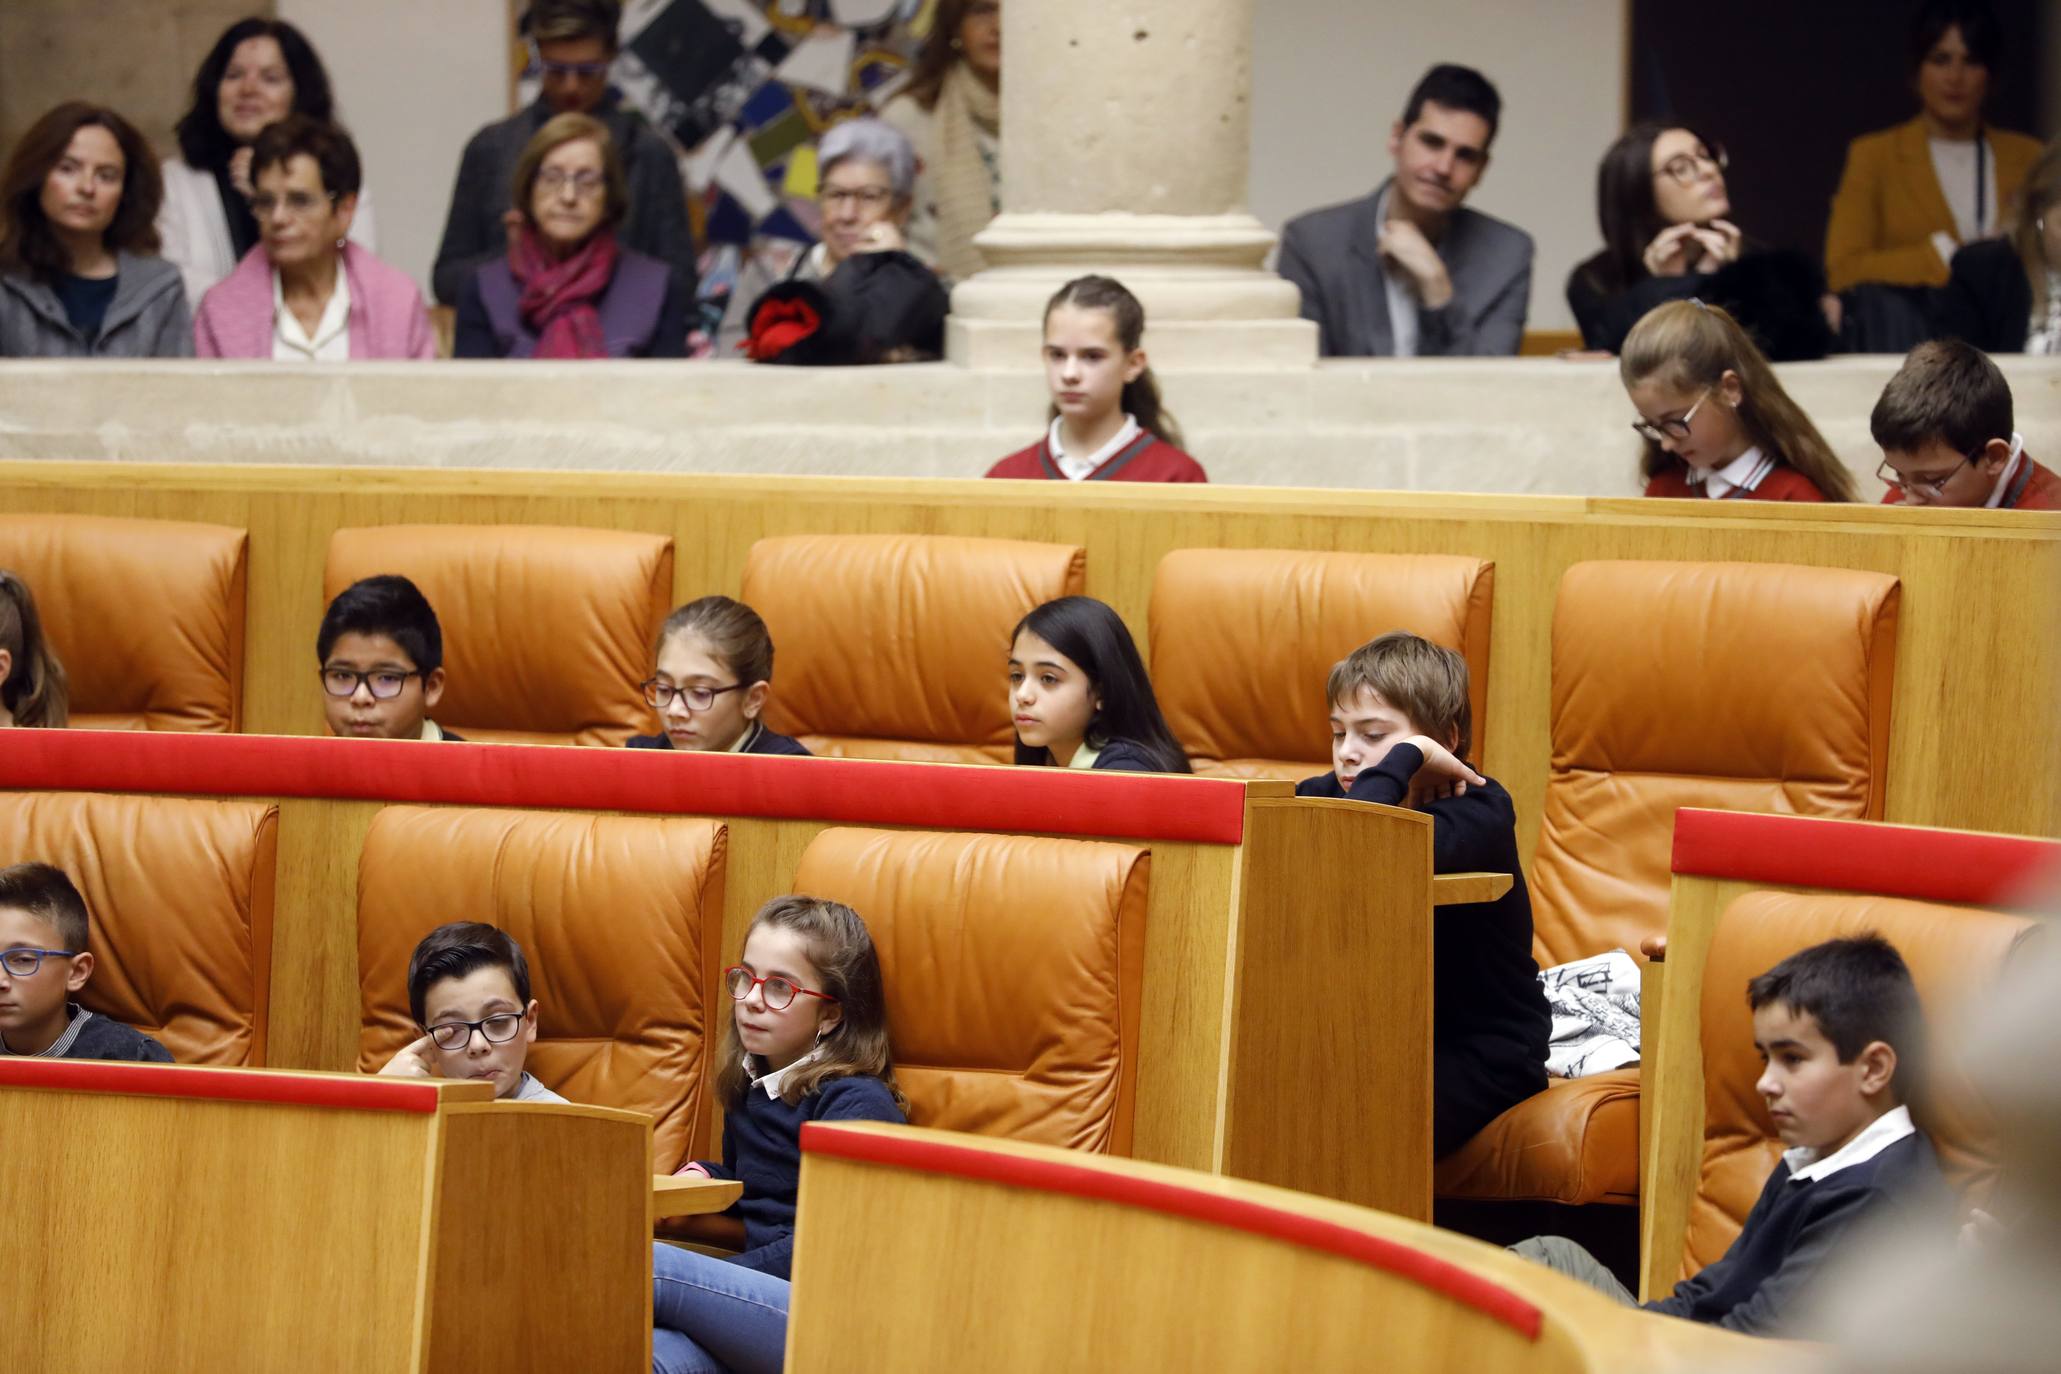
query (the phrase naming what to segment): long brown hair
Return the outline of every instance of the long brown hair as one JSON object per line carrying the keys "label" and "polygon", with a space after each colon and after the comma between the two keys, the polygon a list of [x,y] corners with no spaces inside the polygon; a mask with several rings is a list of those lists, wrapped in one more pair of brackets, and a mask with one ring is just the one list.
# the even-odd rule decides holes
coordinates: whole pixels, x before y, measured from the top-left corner
{"label": "long brown hair", "polygon": [[[1767,359],[1730,314],[1722,308],[1691,299],[1666,302],[1644,315],[1626,338],[1619,358],[1621,379],[1628,388],[1661,375],[1667,384],[1685,390],[1718,386],[1727,370],[1738,376],[1744,393],[1736,411],[1752,440],[1766,454],[1809,478],[1829,502],[1855,500],[1852,477],[1804,411],[1787,395]],[[1679,460],[1649,439],[1642,456],[1642,475],[1650,478]]]}
{"label": "long brown hair", "polygon": [[[1112,314],[1119,345],[1127,354],[1140,346],[1145,328],[1145,311],[1136,297],[1120,283],[1106,276],[1088,275],[1069,281],[1049,299],[1042,318],[1047,322],[1053,310],[1065,305],[1081,309],[1102,309]],[[1140,427],[1176,449],[1185,446],[1181,431],[1172,414],[1165,408],[1154,376],[1149,366],[1121,389],[1120,408],[1135,417]],[[1048,412],[1048,422],[1060,414],[1055,403]]]}
{"label": "long brown hair", "polygon": [[[774,898],[757,912],[746,935],[764,925],[794,931],[805,943],[808,958],[823,981],[820,990],[836,998],[843,1015],[823,1037],[810,1057],[796,1064],[781,1083],[781,1098],[791,1106],[832,1078],[863,1075],[879,1078],[905,1113],[908,1105],[894,1077],[883,980],[875,947],[862,919],[848,905],[800,894]],[[716,1081],[718,1097],[728,1110],[736,1109],[751,1081],[733,1017],[728,1017],[721,1041]]]}
{"label": "long brown hair", "polygon": [[938,0],[929,33],[915,60],[909,79],[903,89],[924,111],[935,111],[945,78],[953,66],[961,60],[961,52],[956,45],[958,33],[974,0]]}
{"label": "long brown hair", "polygon": [[69,722],[69,680],[44,634],[36,604],[30,589],[16,574],[0,568],[0,649],[9,652],[12,661],[5,680],[0,682],[0,700],[17,726],[61,728]]}
{"label": "long brown hair", "polygon": [[40,203],[44,183],[81,128],[104,127],[120,146],[125,165],[121,199],[102,240],[108,250],[143,255],[156,254],[160,245],[155,223],[164,195],[157,157],[142,134],[115,110],[82,101],[67,101],[46,112],[20,139],[0,176],[0,270],[22,271],[48,284],[70,269],[70,256],[49,225]]}
{"label": "long brown hair", "polygon": [[2039,220],[2044,216],[2061,213],[2061,136],[2048,143],[2029,171],[2015,201],[2015,225],[2011,237],[2032,288],[2032,318],[2043,319],[2048,308],[2049,273],[2061,269],[2061,263],[2048,261]]}

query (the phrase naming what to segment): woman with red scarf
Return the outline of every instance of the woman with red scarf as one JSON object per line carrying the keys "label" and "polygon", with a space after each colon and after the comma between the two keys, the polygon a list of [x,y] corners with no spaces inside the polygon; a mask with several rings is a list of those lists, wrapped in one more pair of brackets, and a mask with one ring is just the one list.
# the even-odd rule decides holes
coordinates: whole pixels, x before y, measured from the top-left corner
{"label": "woman with red scarf", "polygon": [[666,264],[620,246],[614,229],[628,211],[627,183],[619,154],[605,125],[587,115],[563,113],[544,124],[525,149],[516,167],[513,208],[508,212],[509,252],[478,271],[460,302],[455,323],[454,356],[462,358],[684,358],[691,301]]}

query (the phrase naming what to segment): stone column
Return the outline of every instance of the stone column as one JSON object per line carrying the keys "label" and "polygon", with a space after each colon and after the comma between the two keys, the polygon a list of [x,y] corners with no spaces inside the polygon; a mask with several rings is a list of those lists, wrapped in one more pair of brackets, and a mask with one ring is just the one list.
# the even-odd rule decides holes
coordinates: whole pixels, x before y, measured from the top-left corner
{"label": "stone column", "polygon": [[1036,367],[1041,311],[1050,294],[1071,277],[1094,271],[1116,276],[1146,305],[1150,350],[1157,365],[1304,366],[1316,357],[1316,327],[1300,318],[1297,288],[1261,267],[1276,237],[1245,209],[1250,149],[1250,57],[1255,0],[1012,0],[1003,9],[1002,212],[977,239],[990,267],[955,288],[948,338],[949,357],[975,368],[1014,369]]}

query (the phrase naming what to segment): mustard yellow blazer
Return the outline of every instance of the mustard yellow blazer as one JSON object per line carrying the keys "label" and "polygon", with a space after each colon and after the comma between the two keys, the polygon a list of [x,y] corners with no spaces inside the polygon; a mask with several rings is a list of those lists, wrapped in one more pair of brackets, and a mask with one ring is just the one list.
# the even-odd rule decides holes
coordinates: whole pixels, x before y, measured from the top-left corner
{"label": "mustard yellow blazer", "polygon": [[[1923,118],[1860,137],[1851,141],[1842,179],[1833,200],[1825,251],[1828,282],[1835,292],[1864,281],[1906,285],[1944,285],[1949,269],[1929,240],[1936,231],[1958,238],[1953,215],[1934,172]],[[1997,129],[1984,130],[1995,161],[1997,203],[2005,212],[2042,148],[2038,140],[2026,135]]]}

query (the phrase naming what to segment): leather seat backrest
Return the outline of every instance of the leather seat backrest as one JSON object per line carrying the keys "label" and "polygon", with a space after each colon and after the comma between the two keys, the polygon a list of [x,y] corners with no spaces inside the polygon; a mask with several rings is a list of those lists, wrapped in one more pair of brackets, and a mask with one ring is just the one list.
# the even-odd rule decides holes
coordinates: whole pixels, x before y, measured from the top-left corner
{"label": "leather seat backrest", "polygon": [[1734,899],[1718,921],[1703,978],[1700,1033],[1705,1091],[1703,1161],[1685,1244],[1686,1272],[1692,1273],[1723,1256],[1783,1152],[1755,1085],[1762,1072],[1746,997],[1747,983],[1791,954],[1827,940],[1876,932],[1896,947],[1911,970],[1927,1021],[1926,1072],[1912,1078],[1913,1117],[1933,1140],[1948,1179],[1966,1199],[1979,1203],[1987,1197],[1998,1168],[1994,1121],[1971,1089],[1953,1035],[1962,1015],[1995,984],[2014,952],[2037,926],[2028,916],[1891,897],[1823,892],[1750,891]]}
{"label": "leather seat backrest", "polygon": [[911,1103],[911,1121],[922,1125],[1115,1154],[1130,1152],[1149,877],[1149,850],[1122,844],[1002,835],[830,828],[811,841],[796,872],[795,891],[846,903],[866,921],[882,962],[898,1078]]}
{"label": "leather seat backrest", "polygon": [[1469,663],[1473,758],[1480,758],[1484,737],[1494,565],[1466,557],[1185,548],[1163,557],[1156,572],[1150,611],[1151,677],[1168,724],[1187,749],[1198,773],[1296,780],[1329,770],[1331,760],[1325,682],[1332,666],[1367,641],[1391,630],[1407,630],[1463,653]]}
{"label": "leather seat backrest", "polygon": [[1543,968],[1622,947],[1637,959],[1640,939],[1665,930],[1674,815],[1681,806],[1868,820],[1882,815],[1900,585],[1895,577],[1869,572],[1769,564],[1604,561],[1575,564],[1560,582],[1552,630],[1550,762],[1531,883],[1537,956]]}
{"label": "leather seat backrest", "polygon": [[752,545],[743,575],[742,599],[762,614],[776,648],[775,680],[767,718],[773,729],[796,736],[818,755],[954,762],[1005,762],[1013,757],[1006,680],[1009,635],[1018,621],[1040,603],[1083,591],[1085,551],[1077,546],[1003,540],[912,535],[802,535],[760,539]]}
{"label": "leather seat backrest", "polygon": [[70,679],[72,726],[94,728],[234,732],[242,723],[248,532],[240,528],[174,521],[51,514],[0,516],[0,566],[18,573],[34,594],[47,634]]}
{"label": "leather seat backrest", "polygon": [[63,868],[86,899],[94,971],[79,1000],[87,1007],[157,1038],[180,1064],[263,1067],[266,1051],[276,880],[277,808],[269,803],[90,793],[0,792],[0,866],[39,860]]}
{"label": "leather seat backrest", "polygon": [[651,726],[638,686],[650,674],[653,641],[671,605],[673,542],[665,536],[623,531],[535,526],[397,525],[339,529],[331,537],[324,580],[324,605],[359,578],[400,573],[416,583],[437,614],[443,638],[447,686],[431,717],[469,739],[614,746]]}
{"label": "leather seat backrest", "polygon": [[540,1021],[527,1066],[538,1079],[573,1102],[641,1111],[654,1116],[656,1168],[670,1171],[708,1138],[711,1016],[709,993],[717,981],[727,830],[721,823],[699,818],[595,815],[486,809],[389,806],[375,817],[360,857],[358,893],[358,961],[361,998],[360,1071],[374,1072],[419,1032],[411,1017],[407,985],[408,962],[421,938],[448,921],[492,923],[513,937],[525,952]]}

